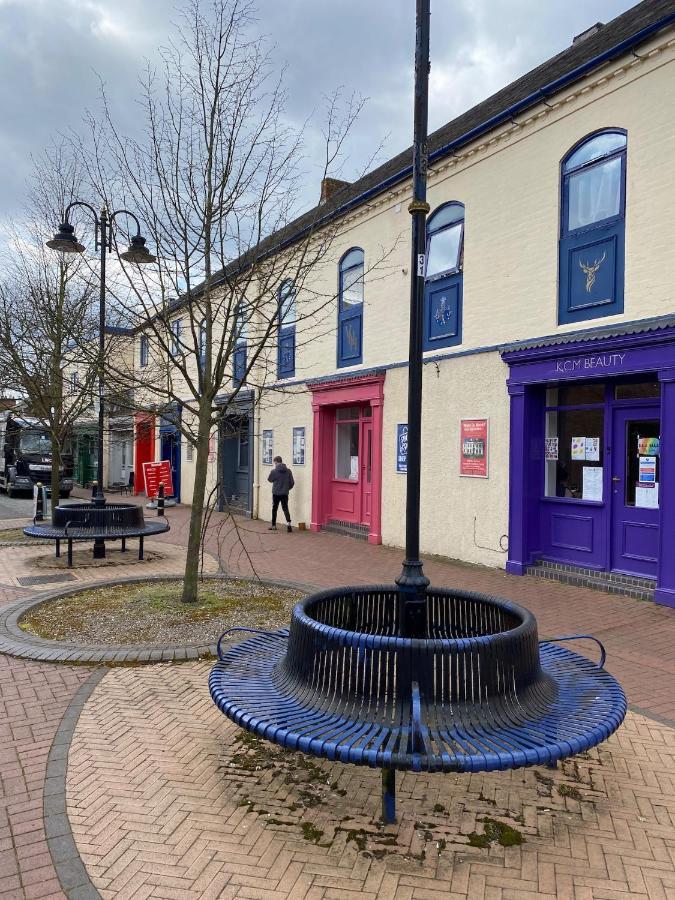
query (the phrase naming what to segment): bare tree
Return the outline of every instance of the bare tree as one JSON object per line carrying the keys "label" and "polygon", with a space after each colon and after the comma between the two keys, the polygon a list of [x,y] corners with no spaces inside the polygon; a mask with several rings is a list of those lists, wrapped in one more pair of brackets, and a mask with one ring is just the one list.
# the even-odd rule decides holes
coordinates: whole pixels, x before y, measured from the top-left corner
{"label": "bare tree", "polygon": [[[255,34],[254,10],[248,0],[191,0],[177,29],[175,40],[163,51],[161,71],[147,70],[140,103],[145,113],[145,140],[133,140],[118,133],[106,102],[103,126],[91,119],[92,147],[88,163],[93,183],[107,203],[111,193],[141,217],[159,262],[138,272],[123,267],[125,278],[110,286],[125,321],[147,338],[145,367],[123,372],[110,360],[116,378],[126,377],[134,386],[136,407],[151,410],[182,409],[174,421],[195,452],[195,477],[182,601],[195,602],[208,476],[209,439],[243,387],[255,387],[259,398],[264,386],[277,379],[277,354],[291,349],[278,346],[281,326],[294,346],[316,337],[317,329],[334,327],[335,284],[323,289],[308,278],[330,254],[337,227],[322,206],[294,221],[300,185],[303,135],[285,125],[283,81],[274,74],[263,40]],[[345,138],[363,103],[353,99],[341,104],[334,99],[328,102],[323,177],[339,165]]]}
{"label": "bare tree", "polygon": [[0,281],[0,369],[5,387],[18,397],[49,434],[51,441],[51,489],[54,506],[59,494],[63,453],[74,423],[91,404],[96,371],[95,357],[90,359],[87,349],[95,335],[96,321],[92,313],[97,289],[80,260],[67,260],[45,248],[45,240],[52,235],[46,231],[59,219],[62,210],[78,189],[81,179],[81,169],[64,145],[60,143],[35,162],[31,185],[21,220],[11,224],[9,241],[4,250],[3,275]]}

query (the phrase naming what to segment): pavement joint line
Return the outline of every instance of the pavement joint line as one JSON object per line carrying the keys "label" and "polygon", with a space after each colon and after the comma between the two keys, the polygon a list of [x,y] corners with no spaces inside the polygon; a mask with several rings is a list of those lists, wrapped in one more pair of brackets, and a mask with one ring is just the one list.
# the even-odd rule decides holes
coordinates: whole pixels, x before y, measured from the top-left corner
{"label": "pavement joint line", "polygon": [[76,845],[67,814],[66,791],[67,757],[76,726],[85,704],[108,670],[104,668],[94,670],[89,678],[82,684],[64,712],[49,752],[45,776],[45,788],[43,798],[43,814],[47,844],[59,882],[68,900],[100,900],[100,896],[90,879]]}
{"label": "pavement joint line", "polygon": [[[77,664],[151,664],[160,661],[170,662],[191,661],[203,656],[217,657],[217,646],[215,642],[207,646],[204,642],[188,645],[103,645],[68,643],[44,639],[27,633],[19,627],[19,619],[28,612],[48,602],[91,590],[122,584],[150,582],[180,581],[182,576],[153,575],[128,578],[107,579],[65,588],[57,588],[20,598],[0,611],[0,652],[9,656],[43,662]],[[318,590],[315,585],[278,579],[262,579],[214,573],[202,576],[206,580],[255,582],[283,588],[290,588],[306,593]]]}

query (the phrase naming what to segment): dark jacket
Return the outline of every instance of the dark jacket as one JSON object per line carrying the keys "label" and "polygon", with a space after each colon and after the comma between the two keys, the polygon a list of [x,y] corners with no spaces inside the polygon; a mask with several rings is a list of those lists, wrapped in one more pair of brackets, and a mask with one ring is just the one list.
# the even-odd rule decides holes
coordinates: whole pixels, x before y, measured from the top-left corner
{"label": "dark jacket", "polygon": [[273,495],[288,495],[290,491],[294,486],[294,480],[292,472],[284,463],[277,463],[269,475],[267,480],[273,484],[272,491]]}

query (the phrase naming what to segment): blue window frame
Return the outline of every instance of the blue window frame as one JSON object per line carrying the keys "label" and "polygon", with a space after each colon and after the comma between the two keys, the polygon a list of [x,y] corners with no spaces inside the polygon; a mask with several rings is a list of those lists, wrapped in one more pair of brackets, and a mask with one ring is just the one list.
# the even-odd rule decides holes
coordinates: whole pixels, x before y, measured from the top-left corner
{"label": "blue window frame", "polygon": [[140,338],[140,348],[139,352],[140,358],[140,366],[145,368],[148,364],[149,358],[149,339],[147,335],[143,334]]}
{"label": "blue window frame", "polygon": [[233,358],[233,384],[236,387],[244,383],[245,379],[247,364],[247,324],[246,311],[243,304],[239,304],[235,320],[235,328]]}
{"label": "blue window frame", "polygon": [[563,160],[561,168],[561,221],[559,245],[559,305],[558,322],[562,324],[622,313],[624,304],[626,133],[618,128],[593,134],[575,146]]}
{"label": "blue window frame", "polygon": [[449,202],[440,207],[428,218],[426,230],[426,257],[423,350],[432,350],[461,344],[462,337],[464,209],[464,205],[458,202]]}
{"label": "blue window frame", "polygon": [[337,363],[338,367],[350,366],[362,363],[364,284],[364,251],[359,248],[352,248],[344,254],[339,263],[338,310]]}
{"label": "blue window frame", "polygon": [[296,290],[292,280],[286,280],[281,284],[278,294],[278,340],[277,363],[277,375],[279,379],[295,376],[296,324],[297,317],[296,304]]}

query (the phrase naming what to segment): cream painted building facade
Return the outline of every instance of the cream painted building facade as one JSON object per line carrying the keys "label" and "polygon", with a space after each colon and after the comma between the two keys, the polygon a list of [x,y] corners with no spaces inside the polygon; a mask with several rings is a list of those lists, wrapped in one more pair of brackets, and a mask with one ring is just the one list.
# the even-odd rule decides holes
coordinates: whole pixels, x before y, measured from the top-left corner
{"label": "cream painted building facade", "polygon": [[[672,212],[675,123],[670,106],[675,95],[675,10],[665,0],[646,0],[614,21],[581,37],[568,50],[430,136],[429,233],[440,237],[427,249],[421,551],[521,572],[540,561],[654,582],[660,602],[675,602],[675,579],[662,548],[675,533],[675,435],[671,460],[666,456],[675,362],[675,223]],[[396,547],[404,544],[405,488],[400,427],[406,424],[410,249],[410,174],[405,153],[353,185],[339,185],[325,213],[337,227],[329,252],[294,296],[297,323],[279,329],[278,379],[252,372],[226,418],[233,427],[213,437],[213,483],[221,480],[223,501],[264,520],[271,516],[271,489],[266,480],[277,453],[293,468],[296,486],[291,496],[292,520],[314,530],[332,528]],[[181,499],[189,502],[195,469],[184,444],[179,450]],[[156,427],[154,453],[161,456],[166,433]]]}

